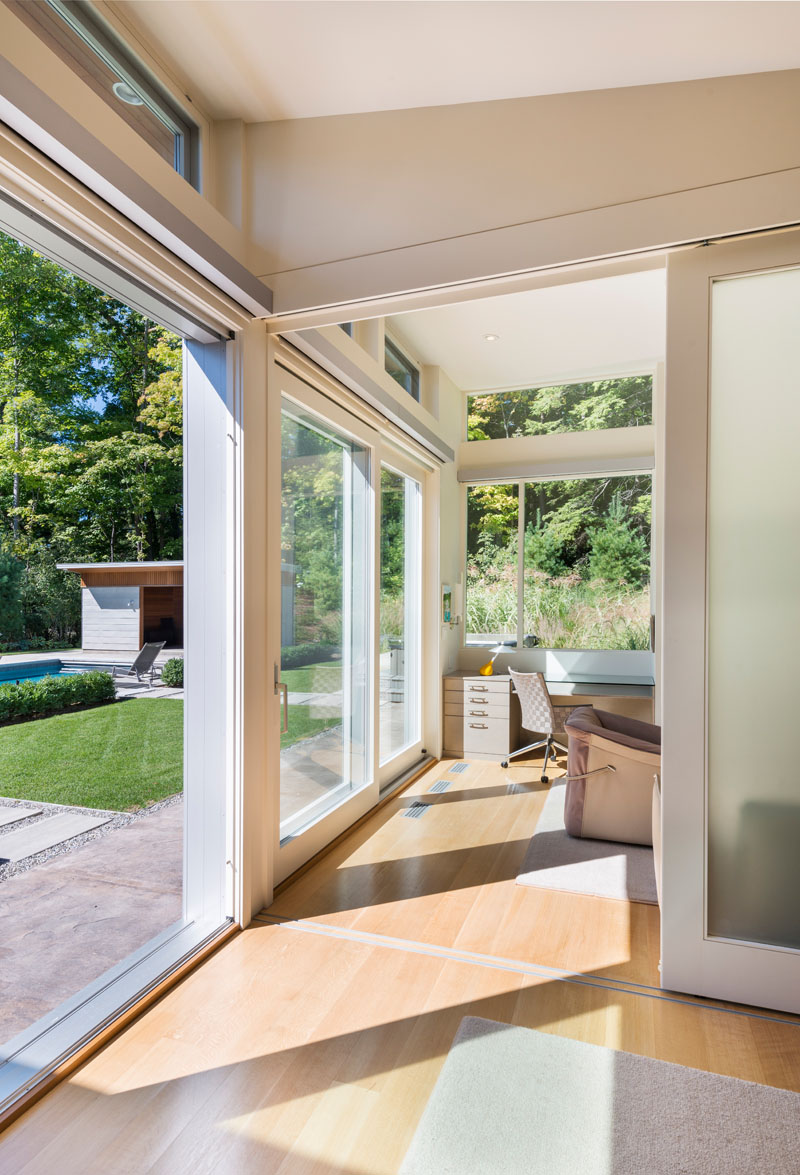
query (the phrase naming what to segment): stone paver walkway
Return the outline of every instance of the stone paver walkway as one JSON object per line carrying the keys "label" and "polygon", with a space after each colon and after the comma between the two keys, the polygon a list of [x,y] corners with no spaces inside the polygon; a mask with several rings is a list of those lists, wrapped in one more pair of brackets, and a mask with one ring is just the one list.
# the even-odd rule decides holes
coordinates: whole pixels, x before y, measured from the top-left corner
{"label": "stone paver walkway", "polygon": [[158,809],[136,821],[3,882],[0,891],[0,1040],[7,1041],[182,917],[183,803],[177,803]]}

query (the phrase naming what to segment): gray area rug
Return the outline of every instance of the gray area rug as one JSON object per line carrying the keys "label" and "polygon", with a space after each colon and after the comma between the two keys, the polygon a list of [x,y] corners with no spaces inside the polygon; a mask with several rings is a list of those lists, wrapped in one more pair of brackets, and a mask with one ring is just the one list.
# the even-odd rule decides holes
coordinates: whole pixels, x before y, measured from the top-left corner
{"label": "gray area rug", "polygon": [[798,1094],[488,1020],[464,1018],[400,1170],[401,1175],[753,1175],[800,1173],[800,1098]]}
{"label": "gray area rug", "polygon": [[556,780],[552,785],[517,878],[517,884],[579,893],[601,897],[657,904],[653,848],[598,840],[571,837],[566,833],[564,825],[564,800],[566,784]]}

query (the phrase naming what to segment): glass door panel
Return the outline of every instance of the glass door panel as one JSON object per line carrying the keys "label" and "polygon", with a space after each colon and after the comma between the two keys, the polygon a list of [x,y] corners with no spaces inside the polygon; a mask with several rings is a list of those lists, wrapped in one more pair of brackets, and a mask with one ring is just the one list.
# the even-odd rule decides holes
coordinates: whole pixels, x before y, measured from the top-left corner
{"label": "glass door panel", "polygon": [[280,841],[294,838],[371,781],[370,723],[371,685],[370,651],[372,516],[368,450],[311,413],[285,399],[282,412],[281,445],[281,682],[288,688],[287,728],[281,736],[280,767]]}
{"label": "glass door panel", "polygon": [[416,480],[382,465],[381,472],[380,558],[380,761],[383,765],[417,742],[420,738],[420,488]]}

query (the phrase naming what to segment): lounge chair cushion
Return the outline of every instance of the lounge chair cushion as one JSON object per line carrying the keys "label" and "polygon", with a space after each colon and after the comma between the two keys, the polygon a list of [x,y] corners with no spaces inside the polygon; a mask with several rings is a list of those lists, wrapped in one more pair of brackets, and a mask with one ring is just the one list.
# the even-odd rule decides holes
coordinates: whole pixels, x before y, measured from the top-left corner
{"label": "lounge chair cushion", "polygon": [[[592,707],[578,707],[565,723],[568,740],[568,778],[565,800],[565,828],[570,835],[639,844],[652,845],[652,796],[654,775],[660,772],[660,728],[631,718],[596,710]],[[594,771],[599,773],[588,778],[576,778]],[[615,771],[600,770],[610,765]]]}

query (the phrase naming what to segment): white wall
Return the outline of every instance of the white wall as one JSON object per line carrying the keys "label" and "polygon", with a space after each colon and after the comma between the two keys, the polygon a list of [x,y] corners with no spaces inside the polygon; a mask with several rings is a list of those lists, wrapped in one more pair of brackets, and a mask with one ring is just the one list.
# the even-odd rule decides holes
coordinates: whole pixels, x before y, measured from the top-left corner
{"label": "white wall", "polygon": [[[463,524],[462,509],[463,491],[457,480],[457,465],[451,462],[440,469],[440,506],[439,529],[441,582],[449,584],[454,591],[453,606],[454,615],[460,614],[460,624],[441,625],[440,652],[441,672],[446,672],[456,667],[460,647],[463,637]],[[444,439],[456,452],[465,428],[465,396],[441,369],[437,369],[436,383],[440,426]]]}
{"label": "white wall", "polygon": [[112,586],[108,587],[83,587],[82,592],[82,650],[127,650],[138,651],[140,630],[140,588],[136,586],[127,587]]}
{"label": "white wall", "polygon": [[249,235],[266,256],[278,311],[463,280],[793,220],[788,184],[796,194],[800,176],[770,175],[800,165],[796,128],[800,107],[800,70],[688,82],[450,106],[257,124],[246,128],[246,199]]}

